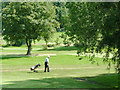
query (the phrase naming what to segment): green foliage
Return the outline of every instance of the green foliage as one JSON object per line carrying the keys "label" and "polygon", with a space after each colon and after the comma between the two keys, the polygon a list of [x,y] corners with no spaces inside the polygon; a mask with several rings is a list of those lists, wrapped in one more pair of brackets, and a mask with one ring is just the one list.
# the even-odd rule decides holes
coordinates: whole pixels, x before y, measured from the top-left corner
{"label": "green foliage", "polygon": [[55,7],[56,13],[56,19],[60,24],[60,29],[57,29],[57,31],[62,31],[63,29],[63,24],[62,26],[63,18],[62,18],[65,14],[66,16],[67,10],[67,8],[65,6],[66,2],[55,2],[53,3],[56,8]]}
{"label": "green foliage", "polygon": [[71,42],[69,37],[67,36],[69,35],[64,34],[63,33],[60,37],[64,39],[63,42],[64,45],[70,46],[72,42]]}
{"label": "green foliage", "polygon": [[26,41],[18,41],[13,44],[11,45],[14,46],[21,46],[26,43],[24,42]]}
{"label": "green foliage", "polygon": [[99,25],[98,24],[102,22],[98,19],[100,19],[98,11],[96,9],[98,5],[97,3],[82,3],[78,2],[80,3],[69,3],[68,2],[67,7],[69,7],[69,11],[70,25],[69,25],[67,30],[66,28],[66,34],[68,34],[71,38],[71,40],[75,43],[78,48],[83,47],[84,45],[85,49],[84,47],[83,50],[81,48],[81,51],[84,51],[88,48],[94,48],[94,45],[97,43],[95,42],[98,38],[98,29]]}
{"label": "green foliage", "polygon": [[41,37],[45,38],[46,42],[52,35],[52,34],[56,29],[59,25],[59,24],[55,19],[55,9],[52,3],[42,2],[37,3],[33,2],[12,2],[4,8],[3,9],[3,14],[2,12],[3,20],[3,33],[4,39],[9,39],[7,40],[14,41],[25,40],[28,47],[28,53],[26,54],[30,54],[31,49],[31,45],[32,41],[39,40],[41,39]]}
{"label": "green foliage", "polygon": [[56,47],[58,45],[60,45],[60,37],[57,37],[55,41],[54,42],[56,43]]}
{"label": "green foliage", "polygon": [[[66,33],[71,39],[74,43],[78,50],[77,54],[79,55],[80,54],[91,53],[90,58],[89,60],[93,62],[94,64],[94,62],[98,63],[93,59],[95,57],[95,53],[100,53],[105,54],[103,61],[108,63],[108,70],[109,68],[110,70],[112,62],[114,65],[114,67],[118,73],[118,80],[120,77],[120,43],[119,45],[120,39],[119,40],[120,36],[120,2],[112,3],[99,3],[77,2],[73,2],[69,3],[69,1],[66,6],[68,7],[69,11],[68,18],[66,18],[66,22],[67,20],[69,21],[69,25],[65,24],[65,29]],[[118,87],[120,87],[120,81],[118,81]],[[113,59],[108,59],[111,58]]]}
{"label": "green foliage", "polygon": [[[68,7],[69,11],[68,17],[66,21],[68,20],[70,21],[69,25],[64,25],[66,26],[65,30],[67,35],[68,35],[72,38],[71,39],[75,44],[75,45],[78,49],[78,54],[83,53],[81,52],[89,53],[107,53],[106,54],[104,61],[108,62],[109,67],[110,65],[111,64],[109,63],[114,62],[116,68],[119,68],[120,64],[120,44],[117,42],[120,42],[119,40],[120,36],[119,32],[120,32],[119,26],[120,20],[119,13],[120,3],[99,3],[77,2],[69,2],[65,5]],[[112,61],[108,60],[108,58],[111,53],[113,54],[113,56]],[[94,58],[94,54],[93,55]]]}
{"label": "green foliage", "polygon": [[9,5],[10,2],[2,2],[2,8],[4,8],[8,5]]}

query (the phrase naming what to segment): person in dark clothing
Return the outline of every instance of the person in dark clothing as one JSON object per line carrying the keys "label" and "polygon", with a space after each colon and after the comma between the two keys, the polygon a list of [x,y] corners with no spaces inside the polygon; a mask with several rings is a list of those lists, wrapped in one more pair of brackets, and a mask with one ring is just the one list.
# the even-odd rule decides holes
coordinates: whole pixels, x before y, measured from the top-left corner
{"label": "person in dark clothing", "polygon": [[38,72],[34,69],[36,69],[40,66],[42,65],[38,64],[30,68],[31,71]]}
{"label": "person in dark clothing", "polygon": [[48,56],[45,60],[45,71],[43,72],[46,72],[46,67],[47,69],[48,73],[49,71],[49,67],[48,63],[49,65],[49,60],[50,56]]}

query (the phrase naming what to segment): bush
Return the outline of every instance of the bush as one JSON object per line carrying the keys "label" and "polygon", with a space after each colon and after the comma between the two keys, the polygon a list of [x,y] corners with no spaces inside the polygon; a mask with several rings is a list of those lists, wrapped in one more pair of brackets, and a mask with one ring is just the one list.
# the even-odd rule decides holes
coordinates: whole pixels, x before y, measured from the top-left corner
{"label": "bush", "polygon": [[56,45],[54,44],[49,44],[45,45],[42,45],[43,49],[47,49],[49,47],[54,47]]}
{"label": "bush", "polygon": [[13,44],[11,45],[14,46],[21,46],[26,43],[23,41],[17,41]]}
{"label": "bush", "polygon": [[64,45],[69,46],[70,46],[72,42],[68,39],[70,39],[66,34],[62,34],[60,37],[64,39],[63,42]]}
{"label": "bush", "polygon": [[47,47],[54,47],[56,45],[52,44],[48,44]]}
{"label": "bush", "polygon": [[56,44],[57,45],[55,46],[60,45],[59,39],[61,37],[58,37],[58,39],[57,37],[55,41],[54,41]]}

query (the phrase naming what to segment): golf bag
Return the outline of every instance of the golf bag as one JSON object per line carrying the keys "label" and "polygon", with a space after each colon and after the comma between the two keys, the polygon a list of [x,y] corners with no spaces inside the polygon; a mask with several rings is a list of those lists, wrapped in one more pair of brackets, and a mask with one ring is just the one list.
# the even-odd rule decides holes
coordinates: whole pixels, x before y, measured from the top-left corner
{"label": "golf bag", "polygon": [[38,64],[30,68],[31,71],[38,72],[34,69],[36,69],[40,66],[42,65]]}

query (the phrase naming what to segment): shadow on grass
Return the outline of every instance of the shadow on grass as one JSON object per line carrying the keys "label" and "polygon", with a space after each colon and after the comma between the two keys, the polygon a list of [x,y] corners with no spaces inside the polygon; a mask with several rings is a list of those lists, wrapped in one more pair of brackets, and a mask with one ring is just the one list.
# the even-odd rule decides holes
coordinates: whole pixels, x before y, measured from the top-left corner
{"label": "shadow on grass", "polygon": [[82,81],[86,81],[94,84],[98,84],[106,87],[113,88],[118,88],[118,84],[119,86],[118,81],[118,76],[120,76],[116,73],[112,73],[114,74],[101,74],[97,76],[89,77],[75,77],[74,79]]}
{"label": "shadow on grass", "polygon": [[63,47],[59,47],[52,49],[43,49],[37,51],[68,51],[77,50],[77,48],[73,46],[61,46]]}
{"label": "shadow on grass", "polygon": [[6,59],[16,58],[20,58],[27,57],[25,58],[30,57],[24,54],[18,54],[20,55],[14,54],[10,54],[8,55],[2,55],[1,59],[3,60]]}
{"label": "shadow on grass", "polygon": [[[115,86],[118,86],[117,82],[116,78],[117,80],[117,74],[104,74],[100,75],[91,77],[77,77],[75,78],[71,77],[51,78],[37,79],[37,80],[35,79],[31,79],[23,81],[9,81],[5,83],[11,83],[9,84],[5,84],[4,83],[3,88],[90,88],[88,89],[92,88],[90,89],[95,88],[115,88]],[[95,81],[94,82],[94,83],[91,82]],[[80,79],[75,79],[78,78]],[[45,74],[47,74],[46,72]],[[113,79],[114,77],[114,81]],[[99,82],[98,80],[99,78]]]}
{"label": "shadow on grass", "polygon": [[42,70],[38,71],[37,69],[36,72],[31,71],[27,72],[28,74],[37,73],[41,74],[42,73],[46,73]]}

